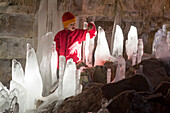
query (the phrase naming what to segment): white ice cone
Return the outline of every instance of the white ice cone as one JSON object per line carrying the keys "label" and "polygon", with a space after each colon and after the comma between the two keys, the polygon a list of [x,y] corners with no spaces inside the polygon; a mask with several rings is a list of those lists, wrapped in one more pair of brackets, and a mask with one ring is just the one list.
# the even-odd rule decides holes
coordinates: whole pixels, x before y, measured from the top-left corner
{"label": "white ice cone", "polygon": [[73,63],[73,59],[71,59],[67,60],[67,62],[66,67],[63,79],[63,95],[62,93],[63,96],[62,97],[63,99],[68,97],[73,96],[75,95],[76,87],[76,65],[74,61]]}
{"label": "white ice cone", "polygon": [[27,94],[26,105],[27,103],[27,110],[30,110],[35,109],[36,99],[41,97],[42,95],[42,91],[43,85],[41,76],[39,70],[39,68],[35,52],[33,48],[32,48],[30,44],[27,44],[27,53],[26,58],[25,75],[25,82],[24,86],[26,90]]}
{"label": "white ice cone", "polygon": [[104,61],[109,60],[111,57],[110,52],[106,38],[104,30],[99,26],[98,29],[98,35],[97,46],[95,52],[95,65],[94,63],[95,67],[97,65],[103,65]]}
{"label": "white ice cone", "polygon": [[114,42],[112,56],[113,56],[117,58],[120,54],[122,57],[123,51],[123,42],[124,38],[122,30],[120,26],[118,25],[116,25],[115,39]]}
{"label": "white ice cone", "polygon": [[129,60],[130,59],[131,59],[133,53],[137,53],[138,45],[138,39],[137,28],[133,26],[132,27],[131,25],[130,30],[128,34],[128,40],[126,40],[126,46],[125,44],[126,48],[126,52]]}
{"label": "white ice cone", "polygon": [[22,66],[21,65],[17,60],[13,59],[12,62],[12,80],[22,85],[24,84],[24,76],[25,78],[24,73]]}

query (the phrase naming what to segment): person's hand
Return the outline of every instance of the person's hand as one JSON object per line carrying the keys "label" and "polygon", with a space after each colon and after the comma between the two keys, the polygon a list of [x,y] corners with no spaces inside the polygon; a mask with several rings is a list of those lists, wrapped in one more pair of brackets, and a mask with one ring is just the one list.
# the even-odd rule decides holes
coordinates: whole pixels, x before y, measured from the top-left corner
{"label": "person's hand", "polygon": [[73,44],[71,44],[73,45],[69,47],[70,52],[69,53],[69,54],[73,54],[77,51],[75,50],[79,50],[80,47],[81,49],[81,43],[80,45],[78,41],[77,41]]}

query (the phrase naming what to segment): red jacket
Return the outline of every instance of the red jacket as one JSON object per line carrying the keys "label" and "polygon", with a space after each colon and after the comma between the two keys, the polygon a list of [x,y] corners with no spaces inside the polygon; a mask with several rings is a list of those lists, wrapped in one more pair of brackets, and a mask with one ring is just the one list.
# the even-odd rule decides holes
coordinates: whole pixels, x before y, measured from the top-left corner
{"label": "red jacket", "polygon": [[[87,30],[79,29],[75,29],[74,31],[70,31],[66,29],[65,29],[61,31],[56,34],[54,40],[56,43],[56,50],[59,56],[62,55],[66,57],[66,61],[71,58],[72,58],[74,62],[78,62],[80,60],[81,44],[82,41],[85,41],[86,37]],[[94,24],[90,23],[91,24],[93,25],[93,29],[89,31],[90,35],[90,39],[91,38],[94,36],[95,36],[96,29]]]}

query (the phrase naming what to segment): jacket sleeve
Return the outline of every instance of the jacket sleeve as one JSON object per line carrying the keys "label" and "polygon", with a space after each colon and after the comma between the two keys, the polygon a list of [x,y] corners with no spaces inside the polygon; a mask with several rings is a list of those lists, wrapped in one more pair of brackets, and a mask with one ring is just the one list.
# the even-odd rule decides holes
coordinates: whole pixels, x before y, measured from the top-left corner
{"label": "jacket sleeve", "polygon": [[94,27],[90,30],[89,29],[90,39],[94,37],[95,37],[97,32],[96,33],[96,28],[94,24],[92,23],[88,23],[88,26],[91,25]]}
{"label": "jacket sleeve", "polygon": [[59,57],[60,53],[60,36],[58,32],[55,36],[54,40],[56,43],[56,50],[58,54]]}

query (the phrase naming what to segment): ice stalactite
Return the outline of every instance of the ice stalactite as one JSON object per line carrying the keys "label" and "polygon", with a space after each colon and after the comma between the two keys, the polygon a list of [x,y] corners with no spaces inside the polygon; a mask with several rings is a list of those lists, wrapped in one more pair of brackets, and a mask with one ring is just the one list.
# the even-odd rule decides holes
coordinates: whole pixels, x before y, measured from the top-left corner
{"label": "ice stalactite", "polygon": [[37,12],[38,28],[38,43],[39,41],[43,35],[44,35],[48,32],[53,32],[55,34],[59,31],[63,29],[62,20],[61,18],[63,13],[64,13],[64,9],[62,8],[59,9],[57,6],[58,6],[57,0],[41,0],[38,13]]}
{"label": "ice stalactite", "polygon": [[116,25],[116,30],[114,38],[114,42],[112,56],[116,57],[117,58],[120,54],[122,57],[123,51],[123,42],[124,38],[122,30],[120,26],[118,25]]}
{"label": "ice stalactite", "polygon": [[136,54],[137,53],[138,45],[138,39],[137,28],[135,26],[131,26],[129,31],[128,34],[128,40],[126,40],[126,46],[125,44],[126,48],[126,52],[129,60],[130,59],[132,58],[132,54]]}
{"label": "ice stalactite", "polygon": [[104,63],[104,61],[111,60],[113,60],[113,58],[110,54],[110,52],[106,38],[105,33],[105,32],[99,25],[98,30],[98,35],[97,46],[95,52],[95,65],[94,63],[95,67],[97,65],[103,65]]}
{"label": "ice stalactite", "polygon": [[30,110],[35,109],[35,104],[38,97],[39,99],[42,95],[43,86],[42,79],[40,73],[38,64],[36,55],[34,50],[29,43],[28,45],[27,43],[27,49],[26,62],[25,71],[25,75],[24,82],[25,80],[24,86],[26,90],[27,94],[26,102],[27,106],[27,110]]}
{"label": "ice stalactite", "polygon": [[116,71],[116,75],[113,81],[112,82],[112,83],[115,82],[119,81],[125,78],[125,74],[126,64],[125,59],[121,56],[119,56],[118,59],[118,63]]}

